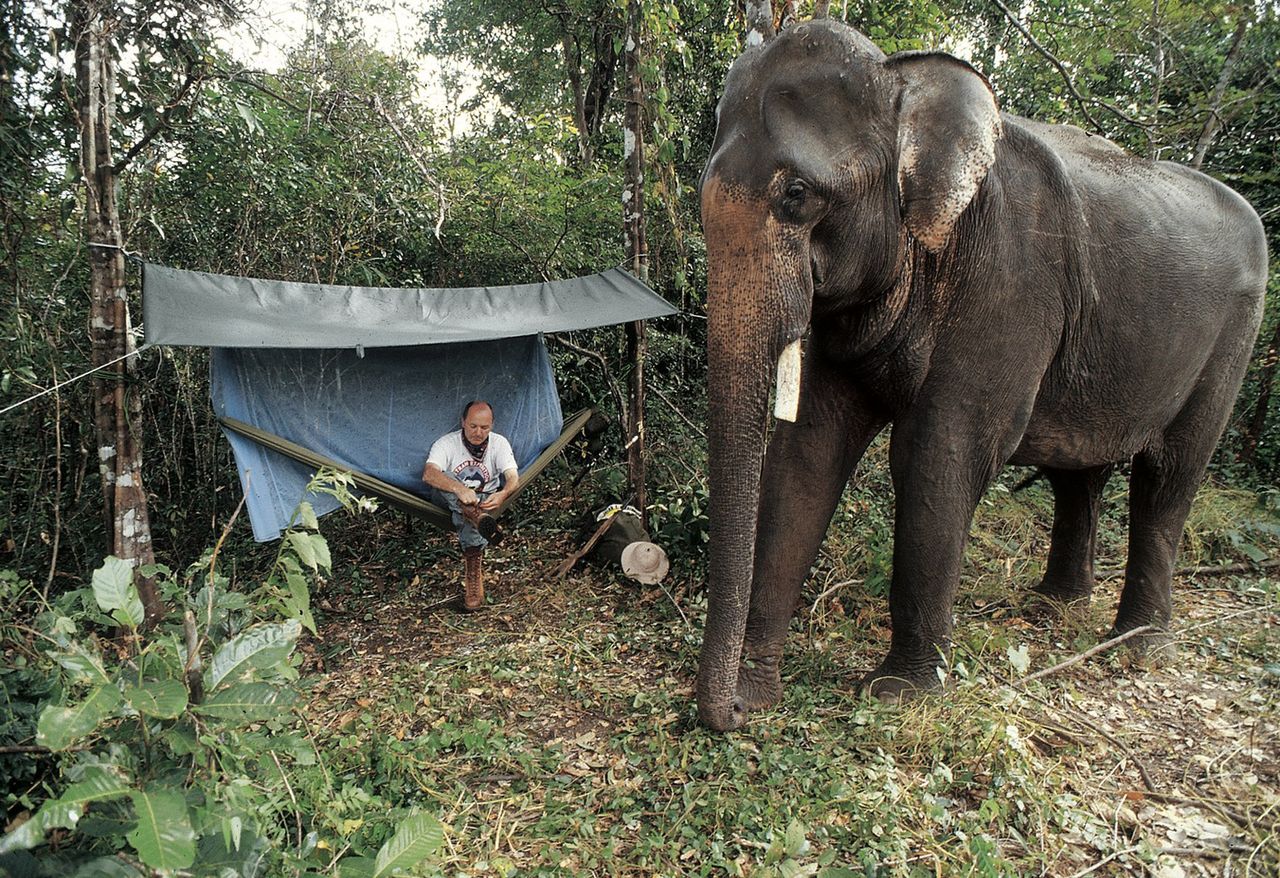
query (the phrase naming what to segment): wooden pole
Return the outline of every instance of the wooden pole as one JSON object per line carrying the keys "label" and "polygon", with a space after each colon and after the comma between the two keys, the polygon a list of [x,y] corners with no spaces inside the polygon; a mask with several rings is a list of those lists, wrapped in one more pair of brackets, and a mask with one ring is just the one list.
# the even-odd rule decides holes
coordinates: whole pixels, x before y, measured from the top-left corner
{"label": "wooden pole", "polygon": [[[629,94],[625,116],[625,179],[622,200],[625,245],[633,274],[644,283],[648,280],[647,247],[644,216],[643,114],[644,90],[640,65],[643,0],[629,0],[625,44],[625,63]],[[628,411],[625,421],[629,485],[636,507],[647,515],[647,498],[645,465],[644,382],[644,360],[647,347],[644,322],[636,321],[626,326],[627,359],[630,366]]]}

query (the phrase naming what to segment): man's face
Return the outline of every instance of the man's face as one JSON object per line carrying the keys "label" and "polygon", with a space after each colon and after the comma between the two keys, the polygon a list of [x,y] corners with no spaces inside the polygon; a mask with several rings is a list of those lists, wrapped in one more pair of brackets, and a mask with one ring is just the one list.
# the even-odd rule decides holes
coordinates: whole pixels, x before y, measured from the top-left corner
{"label": "man's face", "polygon": [[488,406],[482,405],[472,406],[462,421],[462,427],[466,440],[473,445],[481,445],[488,437],[493,425],[493,416],[492,411]]}

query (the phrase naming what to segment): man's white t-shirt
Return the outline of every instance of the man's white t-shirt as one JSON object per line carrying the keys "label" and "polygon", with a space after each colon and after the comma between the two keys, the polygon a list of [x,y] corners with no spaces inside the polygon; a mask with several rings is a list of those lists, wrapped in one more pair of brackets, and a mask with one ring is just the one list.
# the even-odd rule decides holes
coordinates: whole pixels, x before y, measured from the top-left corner
{"label": "man's white t-shirt", "polygon": [[510,444],[506,438],[490,431],[486,450],[481,459],[476,460],[463,444],[461,429],[442,436],[433,443],[427,461],[439,467],[443,472],[479,493],[489,494],[499,490],[501,473],[517,468]]}

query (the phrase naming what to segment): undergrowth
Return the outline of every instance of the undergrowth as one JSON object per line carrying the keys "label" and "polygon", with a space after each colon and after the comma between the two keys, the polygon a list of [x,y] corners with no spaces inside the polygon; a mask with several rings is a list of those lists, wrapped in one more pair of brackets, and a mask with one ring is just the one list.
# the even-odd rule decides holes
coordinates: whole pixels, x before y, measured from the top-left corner
{"label": "undergrowth", "polygon": [[[252,626],[316,623],[314,631],[236,684],[273,686],[281,700],[239,717],[211,715],[187,694],[159,713],[120,708],[74,739],[48,757],[0,760],[11,789],[10,813],[28,813],[6,839],[46,833],[33,874],[160,874],[136,833],[138,796],[182,790],[164,801],[187,820],[197,855],[173,874],[271,877],[316,874],[511,875],[990,876],[1116,874],[1174,875],[1192,865],[1210,874],[1271,875],[1279,863],[1280,776],[1273,727],[1280,699],[1280,581],[1252,572],[1206,578],[1181,573],[1175,593],[1180,660],[1173,670],[1144,669],[1119,650],[1024,683],[1098,643],[1111,622],[1119,577],[1103,578],[1093,608],[1070,619],[1044,623],[1024,615],[1026,591],[1041,576],[1053,506],[1048,486],[1013,471],[987,493],[977,511],[957,602],[955,646],[941,673],[942,693],[897,707],[863,699],[855,686],[888,644],[885,592],[891,569],[892,500],[879,444],[843,500],[805,589],[787,644],[783,701],[731,735],[710,734],[695,721],[693,677],[706,609],[701,543],[707,509],[697,481],[658,489],[653,527],[672,555],[672,574],[658,587],[641,587],[602,567],[580,567],[561,581],[550,572],[576,544],[580,511],[600,498],[539,487],[525,497],[503,545],[489,552],[491,606],[467,617],[448,607],[460,573],[454,545],[384,515],[334,527],[337,564],[327,571],[318,533],[306,526],[282,546],[283,567],[229,581],[211,573],[211,558],[166,579],[173,606],[208,607],[207,582],[227,605],[226,624],[201,622],[205,666]],[[91,589],[63,596],[30,631],[5,632],[14,661],[0,677],[15,709],[3,732],[14,743],[30,743],[42,716],[84,703],[83,661],[46,638],[73,619],[78,631],[98,630],[101,667],[127,703],[145,656],[150,676],[185,667],[184,636],[171,629],[114,642]],[[1272,495],[1247,495],[1208,486],[1189,521],[1182,564],[1230,567],[1280,555]],[[1108,485],[1099,537],[1099,572],[1123,568],[1125,537],[1123,479]],[[86,771],[105,771],[127,794],[91,803],[71,832],[53,818]],[[440,843],[436,854],[414,865],[386,858],[406,814],[416,839]],[[206,678],[206,699],[222,685]]]}

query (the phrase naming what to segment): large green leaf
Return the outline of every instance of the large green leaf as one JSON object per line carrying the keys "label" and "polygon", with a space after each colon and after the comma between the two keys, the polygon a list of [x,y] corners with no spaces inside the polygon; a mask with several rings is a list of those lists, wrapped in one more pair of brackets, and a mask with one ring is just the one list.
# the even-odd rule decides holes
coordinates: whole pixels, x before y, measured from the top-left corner
{"label": "large green leaf", "polygon": [[136,687],[127,687],[124,696],[131,706],[140,713],[158,718],[169,719],[177,717],[186,708],[188,699],[186,687],[178,680],[160,680],[148,682]]}
{"label": "large green leaf", "polygon": [[339,878],[374,878],[376,864],[374,859],[366,857],[351,856],[340,859],[338,870]]}
{"label": "large green leaf", "polygon": [[171,871],[188,867],[194,862],[196,848],[194,832],[191,825],[185,801],[181,793],[171,790],[133,791],[132,798],[139,825],[126,836],[144,863],[154,868]]}
{"label": "large green leaf", "polygon": [[108,556],[101,567],[94,571],[92,579],[93,592],[97,603],[103,611],[111,613],[117,621],[134,628],[141,624],[144,618],[144,609],[133,581],[133,568],[125,561],[114,556]]}
{"label": "large green leaf", "polygon": [[401,822],[392,838],[387,841],[377,853],[373,878],[384,878],[404,869],[412,868],[437,851],[443,840],[443,828],[435,817],[426,813],[415,813]]}
{"label": "large green leaf", "polygon": [[223,682],[235,682],[250,670],[268,668],[284,661],[292,650],[301,630],[301,623],[296,620],[289,620],[283,623],[264,624],[251,627],[222,646],[216,653],[211,661],[205,677],[205,689],[211,692]]}
{"label": "large green leaf", "polygon": [[48,706],[41,714],[37,724],[36,743],[55,751],[63,750],[94,730],[100,722],[112,715],[122,702],[119,690],[113,684],[104,684],[91,691],[85,700],[74,706]]}
{"label": "large green leaf", "polygon": [[230,685],[216,693],[196,708],[199,713],[219,717],[230,721],[243,723],[265,721],[277,716],[295,700],[296,694],[273,684],[262,682],[250,682]]}
{"label": "large green leaf", "polygon": [[116,857],[99,857],[80,866],[71,878],[146,878],[143,872],[133,865],[125,862]]}
{"label": "large green leaf", "polygon": [[239,878],[255,878],[263,872],[266,851],[270,843],[264,838],[247,832],[238,839],[238,847],[233,839],[230,844],[221,832],[213,832],[201,838],[198,844],[198,858],[197,875],[218,876],[233,875]]}
{"label": "large green leaf", "polygon": [[46,801],[35,816],[7,835],[0,839],[0,855],[21,849],[29,849],[42,843],[48,830],[59,828],[71,829],[75,827],[85,813],[86,806],[92,802],[118,798],[128,794],[131,790],[128,780],[112,767],[95,765],[84,768],[83,781],[70,785],[59,798]]}
{"label": "large green leaf", "polygon": [[287,533],[286,538],[301,562],[314,570],[327,570],[331,568],[331,558],[327,542],[320,533],[307,533],[299,531],[291,531]]}
{"label": "large green leaf", "polygon": [[0,856],[23,850],[28,850],[42,844],[45,838],[46,828],[42,815],[38,813],[9,832],[0,837]]}
{"label": "large green leaf", "polygon": [[65,652],[53,653],[54,659],[69,673],[72,680],[76,682],[90,682],[98,684],[108,683],[110,679],[105,670],[100,656],[91,652],[79,642],[73,642]]}

